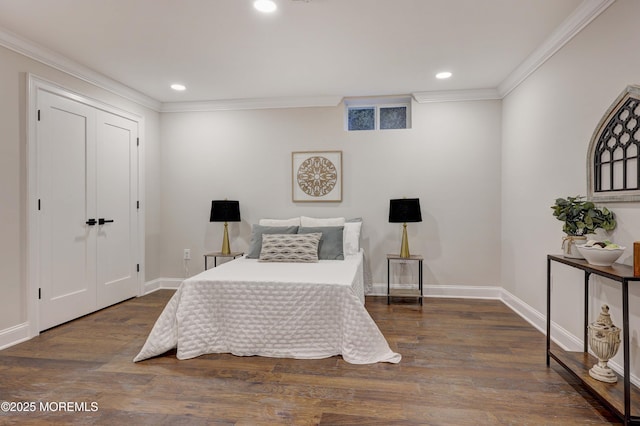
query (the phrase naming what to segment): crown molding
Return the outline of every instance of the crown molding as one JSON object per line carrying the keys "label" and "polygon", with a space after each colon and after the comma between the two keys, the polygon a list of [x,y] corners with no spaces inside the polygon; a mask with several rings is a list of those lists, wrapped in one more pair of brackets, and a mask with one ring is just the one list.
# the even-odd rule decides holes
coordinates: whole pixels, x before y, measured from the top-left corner
{"label": "crown molding", "polygon": [[[142,93],[73,61],[61,55],[16,35],[0,26],[0,45],[39,62],[94,85],[138,104],[159,112],[190,112],[281,108],[326,107],[336,106],[342,101],[342,97],[337,96],[265,98],[255,99],[220,100],[191,102],[160,102]],[[494,89],[480,89],[445,91],[417,92],[412,94],[417,103],[502,99],[526,79],[592,21],[611,5],[616,0],[583,0],[573,13],[526,59]]]}
{"label": "crown molding", "polygon": [[420,92],[416,92],[412,94],[415,100],[419,103],[441,102],[464,101],[489,100],[501,99],[500,95],[496,89],[472,89],[468,90],[458,90],[440,91]]}
{"label": "crown molding", "polygon": [[499,85],[497,90],[501,97],[503,98],[513,90],[580,32],[585,27],[611,5],[616,0],[584,0],[566,20],[526,59],[504,80]]}
{"label": "crown molding", "polygon": [[156,111],[160,110],[161,104],[160,102],[148,96],[99,73],[77,63],[61,55],[35,43],[22,38],[15,34],[1,27],[0,28],[0,46],[3,46],[22,55],[96,86],[141,105]]}
{"label": "crown molding", "polygon": [[160,112],[201,112],[258,109],[289,108],[318,107],[336,107],[342,100],[342,96],[318,96],[316,97],[286,97],[239,99],[212,101],[180,102],[166,102],[162,104]]}

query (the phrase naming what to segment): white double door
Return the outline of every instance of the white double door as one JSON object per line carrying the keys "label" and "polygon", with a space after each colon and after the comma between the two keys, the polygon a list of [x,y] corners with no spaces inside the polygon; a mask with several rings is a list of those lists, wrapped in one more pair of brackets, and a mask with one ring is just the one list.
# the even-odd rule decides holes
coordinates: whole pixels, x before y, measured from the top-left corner
{"label": "white double door", "polygon": [[57,94],[38,90],[37,154],[38,228],[39,330],[44,330],[137,295],[138,252],[137,248],[138,122]]}

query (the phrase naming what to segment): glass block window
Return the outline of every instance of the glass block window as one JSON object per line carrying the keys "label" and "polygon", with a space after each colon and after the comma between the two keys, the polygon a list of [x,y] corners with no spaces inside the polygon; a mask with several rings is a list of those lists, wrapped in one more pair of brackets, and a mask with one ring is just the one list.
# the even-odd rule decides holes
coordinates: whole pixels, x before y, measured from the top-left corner
{"label": "glass block window", "polygon": [[373,130],[376,128],[375,117],[375,107],[349,107],[348,110],[348,131],[367,130]]}
{"label": "glass block window", "polygon": [[403,129],[407,128],[407,106],[398,106],[396,107],[380,107],[380,129]]}
{"label": "glass block window", "polygon": [[640,86],[629,86],[618,98],[604,115],[595,131],[590,144],[588,155],[588,186],[590,198],[595,201],[640,201]]}
{"label": "glass block window", "polygon": [[371,130],[406,129],[410,129],[411,97],[402,97],[400,98],[353,98],[345,100],[345,129],[348,131]]}

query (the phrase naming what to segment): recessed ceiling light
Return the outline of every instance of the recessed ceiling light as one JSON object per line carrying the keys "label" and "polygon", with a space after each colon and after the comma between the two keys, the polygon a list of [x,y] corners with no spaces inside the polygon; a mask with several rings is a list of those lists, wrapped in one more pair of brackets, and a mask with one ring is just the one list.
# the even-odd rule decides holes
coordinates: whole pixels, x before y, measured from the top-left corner
{"label": "recessed ceiling light", "polygon": [[182,91],[186,90],[186,87],[184,85],[180,84],[172,84],[170,87],[174,90],[178,91]]}
{"label": "recessed ceiling light", "polygon": [[435,77],[438,79],[446,79],[451,77],[452,75],[452,73],[447,71],[443,72],[441,72],[437,73]]}
{"label": "recessed ceiling light", "polygon": [[261,12],[266,13],[270,13],[274,12],[277,8],[277,7],[276,3],[272,0],[256,0],[253,4],[255,9],[256,9]]}

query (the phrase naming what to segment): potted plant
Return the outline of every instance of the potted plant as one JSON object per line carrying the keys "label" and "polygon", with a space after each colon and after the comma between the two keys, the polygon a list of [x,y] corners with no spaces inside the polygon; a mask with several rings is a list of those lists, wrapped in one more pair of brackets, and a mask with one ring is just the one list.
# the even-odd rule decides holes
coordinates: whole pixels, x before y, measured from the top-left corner
{"label": "potted plant", "polygon": [[586,235],[594,233],[598,229],[603,229],[607,231],[613,230],[616,226],[616,222],[614,214],[605,207],[596,207],[593,202],[584,200],[584,196],[578,196],[574,197],[560,198],[555,200],[555,204],[551,207],[553,210],[553,215],[559,220],[564,222],[563,231],[568,235],[563,238],[562,245],[565,257],[580,258],[584,258],[575,247],[576,243],[581,244],[586,243]]}

